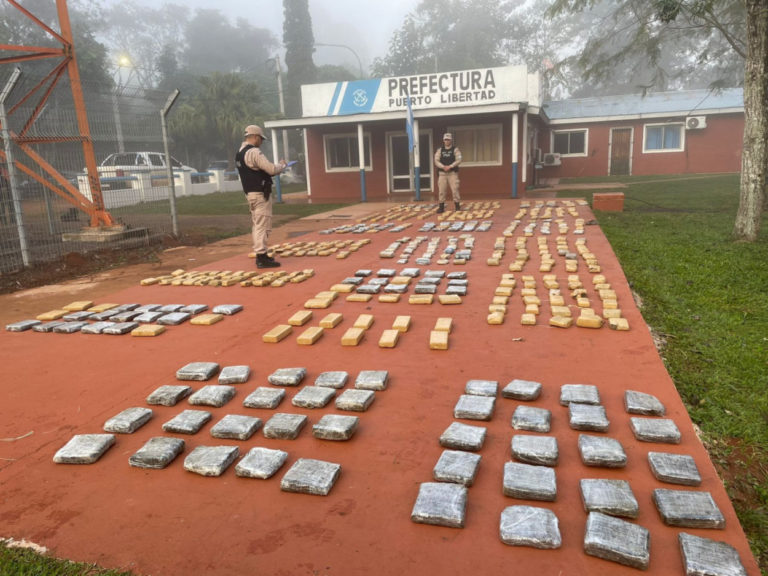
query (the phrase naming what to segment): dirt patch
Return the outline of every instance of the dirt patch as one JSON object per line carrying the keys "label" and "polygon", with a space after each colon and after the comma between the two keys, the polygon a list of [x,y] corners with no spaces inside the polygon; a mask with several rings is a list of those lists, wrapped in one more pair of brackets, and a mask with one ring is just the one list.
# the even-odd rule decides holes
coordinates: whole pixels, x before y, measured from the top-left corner
{"label": "dirt patch", "polygon": [[[250,217],[246,215],[229,216],[185,216],[180,219],[179,225],[182,230],[181,238],[175,238],[171,235],[164,235],[154,239],[151,243],[138,246],[101,248],[92,250],[68,252],[58,259],[14,272],[0,274],[0,294],[6,294],[46,285],[66,282],[122,267],[139,264],[159,263],[170,255],[172,249],[183,247],[211,247],[218,258],[222,253],[215,248],[221,241],[226,245],[231,239],[226,237],[243,237],[242,241],[237,242],[238,249],[247,250]],[[292,216],[276,215],[273,221],[275,238],[282,236],[276,230],[294,220]],[[309,223],[302,226],[305,230],[290,233],[294,236],[313,231],[316,227]]]}
{"label": "dirt patch", "polygon": [[[768,510],[766,506],[766,495],[760,489],[768,483],[768,459],[763,451],[754,446],[749,446],[736,437],[723,440],[706,440],[704,444],[735,508],[743,527],[747,533],[764,535],[768,526]],[[768,550],[764,540],[755,539],[752,543],[752,549],[763,574],[768,574]]]}
{"label": "dirt patch", "polygon": [[162,250],[161,245],[157,245],[126,250],[112,249],[84,253],[76,252],[68,253],[58,260],[24,269],[19,271],[0,275],[0,294],[5,294],[64,281],[114,268],[132,264],[156,261],[158,252]]}
{"label": "dirt patch", "polygon": [[723,440],[706,441],[705,444],[716,467],[727,488],[733,502],[739,504],[745,508],[754,509],[760,505],[760,495],[755,487],[768,483],[768,465],[765,455],[754,446],[745,445],[740,439],[731,438]]}

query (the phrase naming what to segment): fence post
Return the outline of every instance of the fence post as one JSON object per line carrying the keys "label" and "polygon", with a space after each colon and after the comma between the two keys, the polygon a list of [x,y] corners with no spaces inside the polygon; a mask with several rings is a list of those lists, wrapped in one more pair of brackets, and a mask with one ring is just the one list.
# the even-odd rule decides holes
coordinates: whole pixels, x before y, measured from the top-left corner
{"label": "fence post", "polygon": [[163,138],[167,178],[170,186],[169,195],[173,234],[175,238],[179,238],[178,219],[176,207],[175,189],[175,185],[168,142],[167,129],[167,115],[181,92],[176,88],[169,96],[161,112],[162,138]]}
{"label": "fence post", "polygon": [[30,259],[22,213],[22,208],[16,184],[15,167],[13,157],[12,145],[5,107],[5,101],[14,87],[21,73],[20,68],[16,67],[5,87],[0,94],[0,125],[2,128],[2,136],[4,144],[8,175],[9,184],[11,192],[22,258],[23,266],[30,267]]}

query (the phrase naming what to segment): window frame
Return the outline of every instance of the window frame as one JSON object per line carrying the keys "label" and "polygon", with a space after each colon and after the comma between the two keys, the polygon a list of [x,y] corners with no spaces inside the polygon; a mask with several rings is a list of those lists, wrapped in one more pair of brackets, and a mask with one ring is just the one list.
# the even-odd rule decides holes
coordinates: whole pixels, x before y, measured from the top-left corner
{"label": "window frame", "polygon": [[575,133],[584,133],[584,148],[583,152],[576,152],[560,153],[561,158],[566,157],[576,158],[577,157],[587,157],[589,148],[589,128],[577,128],[579,129],[574,129],[552,130],[550,134],[550,149],[552,153],[556,153],[555,148],[555,136],[558,134],[569,134],[569,140],[568,147],[570,151],[570,134]]}
{"label": "window frame", "polygon": [[[359,172],[359,165],[347,167],[329,167],[329,141],[341,139],[352,140],[357,141],[358,136],[356,132],[349,133],[331,133],[323,135],[324,168],[326,173],[351,172]],[[367,142],[368,150],[368,157],[364,168],[365,172],[369,172],[373,171],[373,163],[372,140],[370,132],[363,132],[364,143],[364,147]]]}
{"label": "window frame", "polygon": [[[682,122],[658,122],[656,123],[648,123],[643,125],[643,148],[642,152],[645,154],[670,153],[685,152],[685,124]],[[680,148],[668,148],[648,149],[647,144],[648,128],[654,128],[659,127],[665,128],[670,127],[677,127],[680,132]],[[664,141],[664,137],[662,133],[662,146]]]}
{"label": "window frame", "polygon": [[[454,126],[449,126],[447,131],[452,133],[454,145],[461,150],[463,159],[460,167],[500,166],[503,165],[504,140],[503,135],[503,125],[500,123],[491,123],[487,124],[481,124]],[[498,155],[495,160],[485,161],[467,161],[466,147],[462,143],[460,133],[470,131],[476,131],[480,129],[488,129],[490,128],[498,130],[498,139],[497,143],[498,149]]]}

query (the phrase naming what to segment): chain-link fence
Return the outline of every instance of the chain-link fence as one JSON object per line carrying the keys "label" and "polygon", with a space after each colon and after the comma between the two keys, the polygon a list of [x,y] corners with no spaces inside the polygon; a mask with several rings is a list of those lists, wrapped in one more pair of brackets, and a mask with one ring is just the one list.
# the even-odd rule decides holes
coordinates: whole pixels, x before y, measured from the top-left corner
{"label": "chain-link fence", "polygon": [[[68,252],[85,252],[104,248],[127,247],[155,241],[173,231],[169,198],[171,189],[166,171],[161,119],[161,113],[170,93],[130,86],[83,85],[88,125],[97,163],[105,207],[116,223],[125,227],[123,233],[106,236],[83,234],[91,222],[87,213],[78,208],[77,194],[92,199],[82,142],[83,128],[74,107],[71,87],[65,74],[43,102],[40,98],[49,85],[44,77],[22,73],[5,102],[6,123],[0,136],[10,134],[24,136],[3,138],[0,149],[0,274],[58,259]],[[191,161],[181,146],[174,146],[171,133],[170,150],[178,162],[173,169],[176,197],[238,189],[237,177],[223,169],[211,172]],[[9,85],[13,67],[0,67],[0,91]],[[45,171],[36,156],[40,157],[62,175],[68,186]]]}

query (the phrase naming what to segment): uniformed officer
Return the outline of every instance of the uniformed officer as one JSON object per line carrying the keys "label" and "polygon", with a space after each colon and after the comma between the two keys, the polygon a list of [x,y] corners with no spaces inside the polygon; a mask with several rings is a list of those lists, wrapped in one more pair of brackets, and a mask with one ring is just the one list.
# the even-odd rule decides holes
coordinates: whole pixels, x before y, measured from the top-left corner
{"label": "uniformed officer", "polygon": [[261,127],[256,125],[250,125],[245,128],[244,135],[244,140],[235,158],[235,164],[240,176],[240,180],[247,199],[252,219],[252,227],[253,249],[256,255],[256,264],[258,268],[268,268],[279,267],[281,264],[268,255],[268,240],[272,227],[272,201],[270,197],[272,184],[272,176],[281,173],[286,167],[285,160],[280,160],[279,164],[272,164],[259,148],[266,138]]}
{"label": "uniformed officer", "polygon": [[445,199],[448,186],[450,186],[456,211],[460,211],[459,177],[458,173],[460,164],[462,161],[462,157],[460,149],[453,145],[452,133],[445,133],[443,136],[443,146],[436,151],[434,157],[434,163],[438,171],[438,190],[439,206],[438,213],[443,213],[445,210]]}

